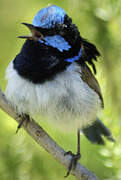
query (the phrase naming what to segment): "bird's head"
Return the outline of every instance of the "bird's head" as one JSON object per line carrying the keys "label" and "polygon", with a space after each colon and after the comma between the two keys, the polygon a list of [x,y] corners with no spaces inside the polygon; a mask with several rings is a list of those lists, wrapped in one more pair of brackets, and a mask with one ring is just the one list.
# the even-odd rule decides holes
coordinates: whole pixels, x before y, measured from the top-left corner
{"label": "bird's head", "polygon": [[50,46],[57,49],[62,52],[65,51],[67,51],[74,46],[79,36],[79,32],[77,28],[72,22],[71,18],[69,18],[65,11],[61,8],[55,5],[54,5],[47,7],[40,10],[35,16],[33,20],[32,24],[25,23],[21,23],[28,27],[31,32],[31,35],[29,36],[19,36],[20,38],[24,38],[29,39],[35,41],[39,41],[40,43],[44,43],[45,45]]}

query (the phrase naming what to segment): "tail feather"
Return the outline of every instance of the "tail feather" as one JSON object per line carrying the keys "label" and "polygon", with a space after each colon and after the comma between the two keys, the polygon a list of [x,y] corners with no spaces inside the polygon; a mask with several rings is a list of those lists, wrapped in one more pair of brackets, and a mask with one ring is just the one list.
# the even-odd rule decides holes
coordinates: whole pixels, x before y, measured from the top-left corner
{"label": "tail feather", "polygon": [[105,144],[103,137],[104,136],[109,140],[113,142],[115,142],[115,141],[112,136],[111,132],[109,130],[102,122],[98,117],[97,120],[90,126],[86,128],[82,129],[82,131],[88,140],[92,142],[93,143],[95,143],[103,145]]}

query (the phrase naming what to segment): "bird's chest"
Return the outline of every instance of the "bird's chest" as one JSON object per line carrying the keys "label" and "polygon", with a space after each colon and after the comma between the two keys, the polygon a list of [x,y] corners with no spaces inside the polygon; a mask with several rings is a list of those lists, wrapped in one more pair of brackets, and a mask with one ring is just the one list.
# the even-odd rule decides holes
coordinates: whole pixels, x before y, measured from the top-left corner
{"label": "bird's chest", "polygon": [[7,71],[7,75],[8,83],[6,91],[6,94],[11,103],[16,107],[19,113],[27,113],[31,115],[31,116],[38,115],[43,115],[52,119],[61,121],[61,123],[63,122],[68,125],[71,121],[69,120],[73,119],[73,124],[75,119],[79,119],[80,126],[84,126],[96,116],[97,111],[99,107],[100,101],[98,96],[87,84],[82,81],[81,76],[81,70],[80,68],[80,73],[76,71],[79,70],[79,66],[75,71],[72,67],[58,74],[51,80],[41,84],[33,84],[32,82],[28,81],[17,74],[17,73],[13,68],[12,62],[8,67]]}

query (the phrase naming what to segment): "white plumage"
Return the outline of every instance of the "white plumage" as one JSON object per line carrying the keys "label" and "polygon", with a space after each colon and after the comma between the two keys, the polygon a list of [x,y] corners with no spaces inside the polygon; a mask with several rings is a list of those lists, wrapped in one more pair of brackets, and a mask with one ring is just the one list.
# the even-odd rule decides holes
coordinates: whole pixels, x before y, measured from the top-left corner
{"label": "white plumage", "polygon": [[59,126],[59,128],[65,126],[69,127],[71,129],[86,127],[96,120],[96,116],[97,112],[100,108],[101,102],[97,93],[88,86],[81,78],[81,67],[76,63],[71,64],[66,70],[62,72],[57,74],[54,78],[54,80],[47,81],[42,84],[34,84],[28,80],[27,80],[20,76],[17,72],[13,67],[13,62],[11,62],[8,67],[6,73],[6,77],[8,81],[6,91],[6,95],[11,104],[16,108],[19,113],[26,113],[32,116],[32,117],[36,115],[41,116],[46,116],[48,120],[55,120],[51,122],[53,122]]}

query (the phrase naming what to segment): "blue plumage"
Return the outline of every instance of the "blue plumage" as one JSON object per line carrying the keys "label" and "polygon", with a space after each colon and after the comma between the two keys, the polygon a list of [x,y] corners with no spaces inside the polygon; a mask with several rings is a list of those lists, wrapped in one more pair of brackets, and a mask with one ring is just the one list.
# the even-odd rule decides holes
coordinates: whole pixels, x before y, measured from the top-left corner
{"label": "blue plumage", "polygon": [[79,60],[82,54],[82,49],[80,47],[80,50],[77,56],[73,56],[75,57],[65,59],[66,62],[72,62],[73,63],[75,61]]}
{"label": "blue plumage", "polygon": [[48,36],[44,38],[46,40],[44,41],[41,40],[38,42],[43,43],[46,45],[48,45],[58,49],[59,51],[63,52],[63,50],[69,50],[71,47],[67,41],[65,41],[65,40],[62,36],[58,35],[53,35],[55,36]]}
{"label": "blue plumage", "polygon": [[55,5],[51,6],[41,9],[35,16],[32,23],[35,27],[36,26],[43,28],[52,28],[54,27],[56,23],[63,23],[64,21],[64,16],[66,15],[65,11],[61,8]]}

